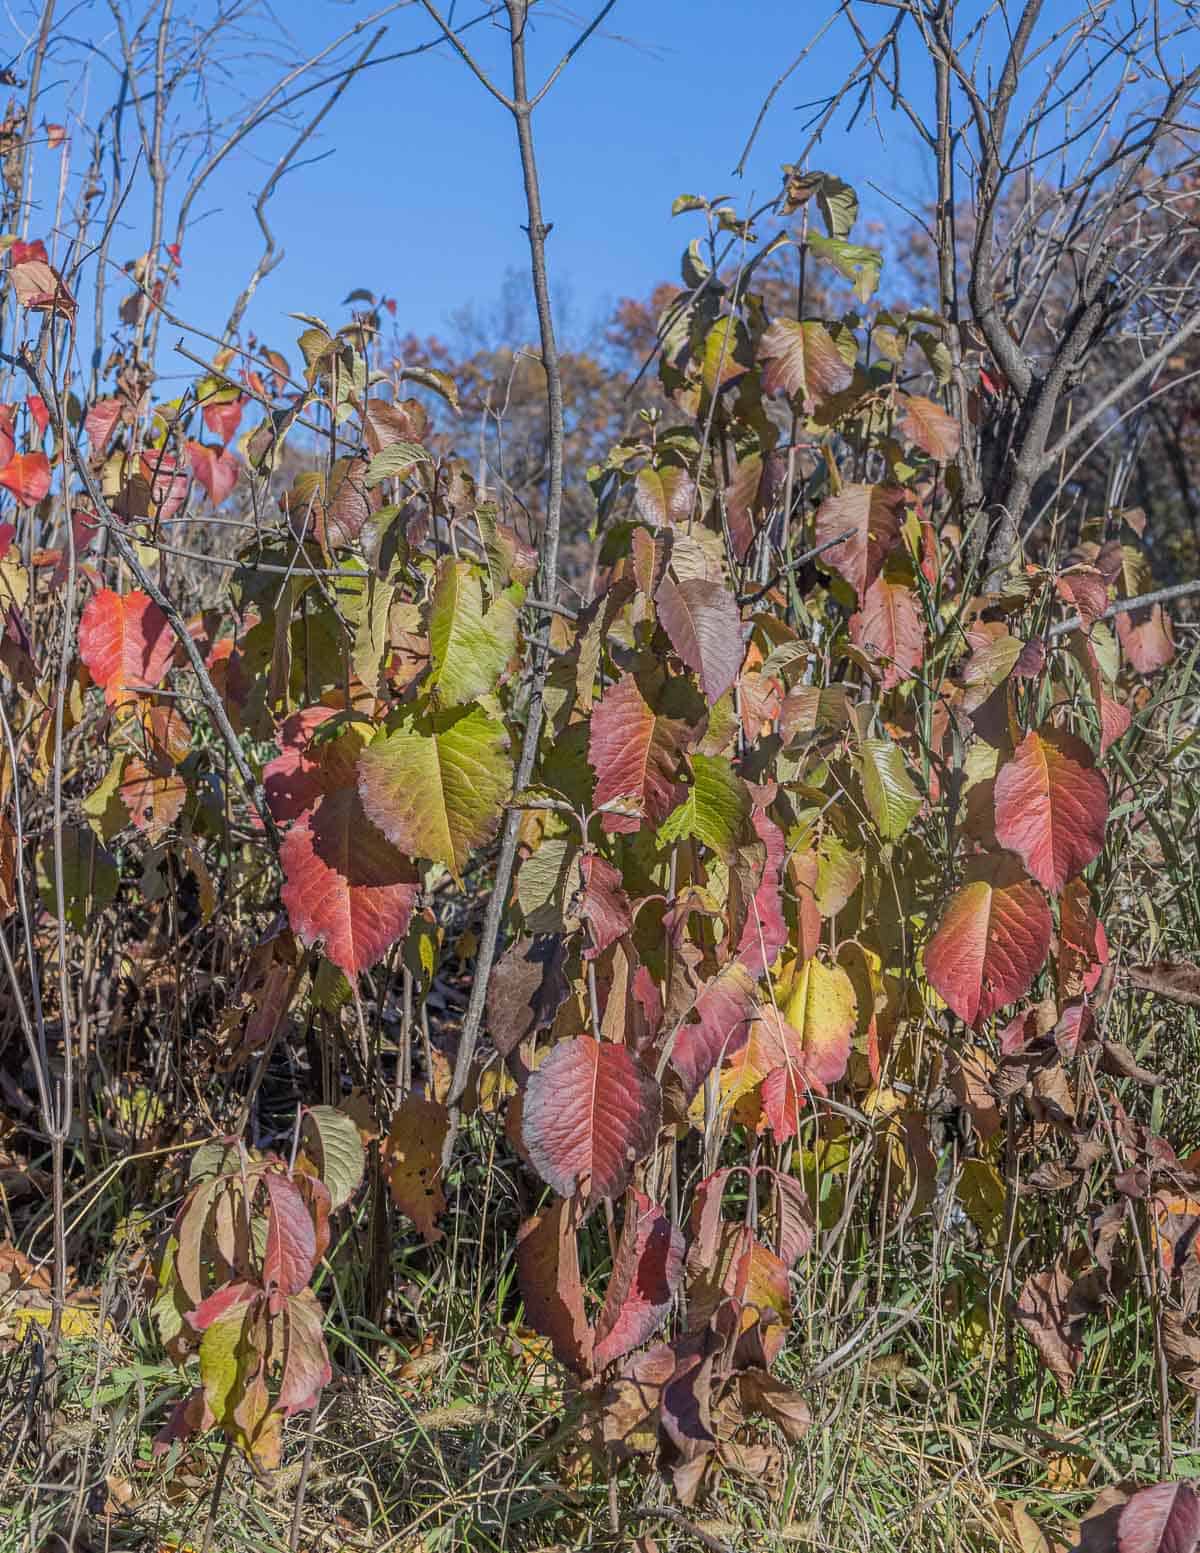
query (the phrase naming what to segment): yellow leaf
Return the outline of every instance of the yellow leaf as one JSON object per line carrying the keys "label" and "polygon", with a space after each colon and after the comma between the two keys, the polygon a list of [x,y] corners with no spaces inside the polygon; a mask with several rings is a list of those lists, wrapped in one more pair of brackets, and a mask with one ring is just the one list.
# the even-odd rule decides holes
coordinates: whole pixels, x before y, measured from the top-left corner
{"label": "yellow leaf", "polygon": [[988,1245],[995,1245],[999,1241],[1004,1223],[1006,1194],[1004,1181],[995,1167],[983,1159],[973,1158],[964,1163],[958,1186],[958,1196],[964,1210]]}

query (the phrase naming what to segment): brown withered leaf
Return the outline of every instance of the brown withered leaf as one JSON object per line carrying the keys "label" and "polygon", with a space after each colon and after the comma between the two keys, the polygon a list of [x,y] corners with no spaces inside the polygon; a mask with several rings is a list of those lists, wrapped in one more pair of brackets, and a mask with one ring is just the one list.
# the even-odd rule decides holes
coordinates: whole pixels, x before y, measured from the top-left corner
{"label": "brown withered leaf", "polygon": [[621,1457],[655,1452],[658,1442],[658,1411],[663,1389],[674,1374],[678,1361],[676,1351],[670,1344],[660,1343],[627,1359],[621,1371],[605,1393],[602,1405],[602,1427],[605,1444]]}
{"label": "brown withered leaf", "polygon": [[812,1415],[807,1403],[801,1394],[764,1370],[753,1369],[745,1372],[738,1378],[739,1398],[743,1412],[748,1416],[761,1413],[780,1427],[789,1440],[800,1441],[812,1426]]}
{"label": "brown withered leaf", "polygon": [[992,1088],[993,1068],[992,1060],[982,1048],[973,1046],[953,1054],[948,1075],[948,1082],[960,1105],[969,1115],[976,1131],[985,1143],[997,1135],[1001,1127],[1001,1117]]}
{"label": "brown withered leaf", "polygon": [[1140,1066],[1132,1052],[1122,1042],[1106,1039],[1102,1041],[1101,1069],[1110,1076],[1128,1078],[1149,1087],[1161,1086],[1164,1081],[1162,1077]]}
{"label": "brown withered leaf", "polygon": [[1126,973],[1134,986],[1191,1007],[1200,1007],[1200,966],[1190,962],[1159,960],[1150,963],[1126,967]]}
{"label": "brown withered leaf", "polygon": [[555,1356],[563,1365],[584,1376],[590,1371],[594,1338],[584,1310],[577,1237],[579,1207],[575,1199],[559,1199],[550,1209],[526,1222],[519,1233],[517,1255],[520,1286],[528,1322],[551,1340]]}
{"label": "brown withered leaf", "polygon": [[1186,1388],[1200,1395],[1200,1339],[1179,1311],[1168,1310],[1163,1312],[1161,1326],[1163,1348],[1170,1371]]}
{"label": "brown withered leaf", "polygon": [[565,952],[561,938],[556,935],[517,939],[500,959],[493,970],[487,996],[487,1025],[494,1044],[501,1055],[508,1057],[522,1041],[551,1025],[569,990],[563,970]]}
{"label": "brown withered leaf", "polygon": [[1068,1305],[1073,1281],[1060,1262],[1030,1277],[1023,1286],[1014,1311],[1015,1318],[1046,1364],[1064,1394],[1070,1393],[1083,1353],[1078,1331],[1082,1317],[1069,1314]]}

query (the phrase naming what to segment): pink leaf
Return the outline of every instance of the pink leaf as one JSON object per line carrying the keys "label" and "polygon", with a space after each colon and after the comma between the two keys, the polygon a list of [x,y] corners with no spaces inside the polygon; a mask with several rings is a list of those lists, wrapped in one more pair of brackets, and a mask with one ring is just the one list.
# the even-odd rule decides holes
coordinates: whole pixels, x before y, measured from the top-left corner
{"label": "pink leaf", "polygon": [[1164,1482],[1136,1491],[1121,1510],[1117,1522],[1117,1547],[1120,1553],[1193,1553],[1200,1541],[1200,1499],[1191,1485],[1185,1482]]}
{"label": "pink leaf", "polygon": [[583,889],[578,911],[589,925],[591,943],[583,950],[584,960],[594,959],[633,927],[630,903],[623,888],[621,872],[602,857],[589,853],[583,855],[579,861]]}
{"label": "pink leaf", "polygon": [[[645,701],[634,676],[629,673],[607,689],[591,718],[588,758],[597,778],[593,802],[596,807],[622,797],[640,806],[648,823],[656,826],[666,819],[685,794],[678,777],[689,730],[684,722],[658,715]],[[610,813],[603,815],[603,828],[610,832],[637,832],[641,823],[637,817]]]}
{"label": "pink leaf", "polygon": [[207,446],[195,441],[188,441],[186,447],[193,474],[203,487],[214,506],[220,506],[231,493],[236,485],[240,472],[240,465],[236,457],[226,448],[219,449]]}
{"label": "pink leaf", "polygon": [[304,1288],[286,1300],[285,1308],[286,1349],[278,1405],[285,1417],[313,1408],[321,1390],[332,1378],[332,1368],[323,1334],[323,1312],[311,1289]]}
{"label": "pink leaf", "polygon": [[755,976],[743,965],[733,961],[702,988],[692,1009],[695,1019],[681,1025],[675,1034],[670,1063],[682,1080],[687,1100],[691,1100],[708,1074],[721,1061],[739,1051],[746,1041],[755,1009]]}

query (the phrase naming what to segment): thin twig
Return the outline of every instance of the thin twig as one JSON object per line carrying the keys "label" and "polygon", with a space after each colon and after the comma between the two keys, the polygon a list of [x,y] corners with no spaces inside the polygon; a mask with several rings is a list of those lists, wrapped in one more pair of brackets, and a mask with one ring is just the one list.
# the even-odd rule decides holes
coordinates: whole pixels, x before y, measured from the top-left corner
{"label": "thin twig", "polygon": [[[1189,582],[1162,588],[1136,597],[1117,601],[1095,618],[1099,621],[1104,621],[1139,610],[1181,598],[1200,594],[1200,579],[1194,579]],[[1052,640],[1081,628],[1084,624],[1080,616],[1076,615],[1051,627],[1046,633],[1046,639]]]}

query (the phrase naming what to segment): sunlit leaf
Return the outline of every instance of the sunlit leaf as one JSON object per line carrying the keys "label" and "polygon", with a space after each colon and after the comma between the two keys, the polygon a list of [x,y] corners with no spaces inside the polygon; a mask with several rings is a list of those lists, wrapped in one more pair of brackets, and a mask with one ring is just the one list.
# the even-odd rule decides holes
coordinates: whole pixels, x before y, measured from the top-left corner
{"label": "sunlit leaf", "polygon": [[529,1079],[522,1112],[524,1143],[535,1168],[560,1196],[571,1197],[577,1190],[589,1201],[619,1196],[628,1183],[634,1164],[649,1152],[658,1133],[660,1109],[659,1088],[626,1047],[582,1036],[557,1044]]}

